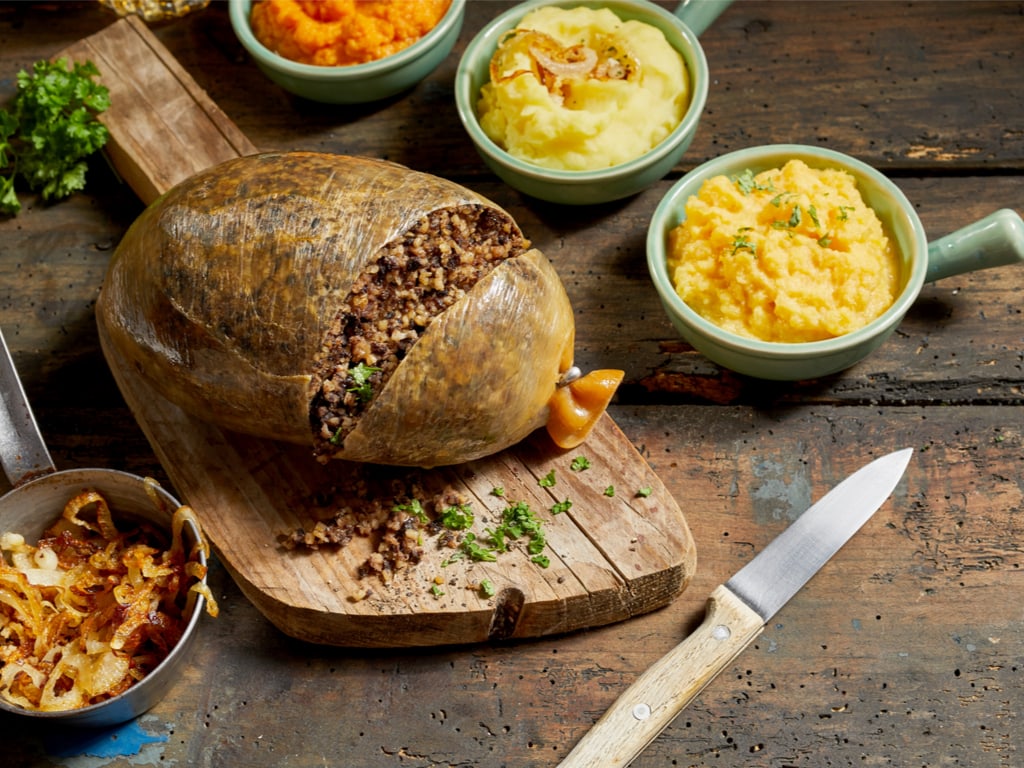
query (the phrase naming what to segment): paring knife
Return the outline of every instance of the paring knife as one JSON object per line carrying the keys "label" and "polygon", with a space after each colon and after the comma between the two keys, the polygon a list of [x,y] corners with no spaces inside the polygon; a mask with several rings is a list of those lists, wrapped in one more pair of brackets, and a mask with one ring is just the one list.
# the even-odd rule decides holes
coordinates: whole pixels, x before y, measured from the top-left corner
{"label": "paring knife", "polygon": [[802,587],[882,505],[902,478],[914,450],[908,448],[883,456],[849,476],[805,512],[744,567],[710,594],[704,621],[692,634],[646,671],[621,695],[560,764],[558,768],[624,768],[651,743],[715,676],[725,669],[761,632],[769,619]]}

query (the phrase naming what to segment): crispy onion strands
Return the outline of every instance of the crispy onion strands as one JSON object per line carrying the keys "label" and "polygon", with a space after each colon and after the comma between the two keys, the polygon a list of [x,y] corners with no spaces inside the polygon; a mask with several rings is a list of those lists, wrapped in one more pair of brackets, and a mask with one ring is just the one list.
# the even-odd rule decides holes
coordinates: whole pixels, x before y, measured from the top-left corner
{"label": "crispy onion strands", "polygon": [[639,61],[620,41],[610,36],[598,39],[593,46],[579,44],[565,47],[553,37],[537,30],[513,29],[504,35],[490,63],[491,81],[498,84],[530,73],[552,93],[561,93],[572,79],[633,80],[640,75]]}
{"label": "crispy onion strands", "polygon": [[[31,710],[58,711],[88,706],[120,694],[156,667],[177,644],[200,595],[206,598],[206,612],[215,617],[219,609],[208,586],[202,581],[207,571],[197,554],[209,551],[201,534],[189,553],[184,552],[183,528],[189,520],[199,526],[192,509],[182,506],[173,512],[169,547],[161,549],[160,534],[143,529],[118,531],[105,498],[91,490],[69,500],[60,519],[44,533],[37,546],[28,545],[18,533],[0,535],[0,696],[9,703]],[[167,510],[147,481],[147,490],[160,508]]]}

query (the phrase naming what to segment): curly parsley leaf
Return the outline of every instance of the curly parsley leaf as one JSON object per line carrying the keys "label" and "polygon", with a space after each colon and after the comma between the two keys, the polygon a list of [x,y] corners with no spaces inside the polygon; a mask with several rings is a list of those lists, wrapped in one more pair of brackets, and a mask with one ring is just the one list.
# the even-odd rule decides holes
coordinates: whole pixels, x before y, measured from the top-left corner
{"label": "curly parsley leaf", "polygon": [[100,72],[91,61],[69,64],[64,58],[53,62],[42,60],[35,63],[31,74],[24,71],[17,74],[17,92],[10,110],[0,110],[0,214],[15,215],[21,207],[14,190],[14,179],[19,176],[46,201],[57,201],[85,187],[86,159],[104,146],[109,138],[109,131],[96,117],[110,106],[109,89],[93,80]]}

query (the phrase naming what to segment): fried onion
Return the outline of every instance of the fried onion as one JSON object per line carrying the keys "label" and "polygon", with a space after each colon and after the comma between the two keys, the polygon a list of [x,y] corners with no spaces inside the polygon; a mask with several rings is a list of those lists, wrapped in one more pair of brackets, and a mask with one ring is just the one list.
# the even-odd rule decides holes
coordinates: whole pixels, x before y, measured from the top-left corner
{"label": "fried onion", "polygon": [[60,518],[46,530],[36,546],[27,544],[21,535],[9,532],[0,535],[0,695],[7,703],[34,711],[62,711],[92,705],[120,694],[153,670],[170,652],[181,637],[198,596],[206,597],[206,610],[212,617],[219,613],[216,603],[205,581],[206,569],[198,554],[209,550],[203,537],[186,553],[182,530],[188,520],[198,525],[193,511],[184,505],[173,513],[170,540],[153,526],[141,525],[120,532],[105,498],[94,491],[86,491],[69,500]]}
{"label": "fried onion", "polygon": [[638,59],[618,40],[609,36],[596,39],[589,45],[581,43],[569,46],[563,45],[549,34],[531,29],[514,29],[504,35],[490,62],[490,74],[492,82],[499,83],[525,75],[532,75],[553,95],[564,97],[571,92],[573,82],[589,79],[608,80],[634,80],[640,72]]}

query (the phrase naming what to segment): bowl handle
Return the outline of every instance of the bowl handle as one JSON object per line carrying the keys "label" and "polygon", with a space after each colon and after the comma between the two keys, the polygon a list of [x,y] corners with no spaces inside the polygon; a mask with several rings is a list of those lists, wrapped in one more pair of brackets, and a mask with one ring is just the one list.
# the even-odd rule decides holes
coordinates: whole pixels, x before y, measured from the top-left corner
{"label": "bowl handle", "polygon": [[1024,262],[1024,221],[1013,209],[1002,209],[928,244],[928,267],[924,282],[932,282],[943,278],[979,270]]}
{"label": "bowl handle", "polygon": [[701,35],[730,4],[732,0],[682,0],[673,12],[697,36]]}

